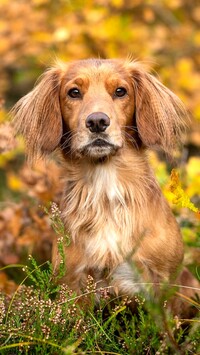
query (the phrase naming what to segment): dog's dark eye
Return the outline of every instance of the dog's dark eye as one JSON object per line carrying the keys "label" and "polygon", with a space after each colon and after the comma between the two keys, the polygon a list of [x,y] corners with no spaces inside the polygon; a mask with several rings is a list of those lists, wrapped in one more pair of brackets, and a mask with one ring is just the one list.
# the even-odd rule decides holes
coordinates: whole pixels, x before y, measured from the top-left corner
{"label": "dog's dark eye", "polygon": [[116,89],[115,92],[115,96],[120,97],[122,97],[126,95],[127,93],[127,91],[124,87],[120,87]]}
{"label": "dog's dark eye", "polygon": [[80,89],[74,88],[70,89],[68,92],[68,96],[70,96],[70,97],[75,99],[80,98],[81,98],[81,94],[79,90]]}

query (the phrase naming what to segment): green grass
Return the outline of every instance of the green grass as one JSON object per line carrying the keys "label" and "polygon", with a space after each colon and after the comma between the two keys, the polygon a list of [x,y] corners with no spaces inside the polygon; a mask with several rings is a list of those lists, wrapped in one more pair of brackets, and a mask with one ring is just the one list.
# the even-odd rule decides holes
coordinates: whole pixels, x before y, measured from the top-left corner
{"label": "green grass", "polygon": [[[65,285],[58,285],[58,281],[63,275],[64,262],[60,265],[59,275],[54,274],[52,265],[49,261],[39,266],[34,258],[30,256],[28,266],[18,265],[8,266],[23,269],[24,277],[20,285],[12,296],[0,294],[0,354],[4,355],[23,354],[53,355],[68,354],[111,354],[115,355],[140,354],[154,355],[175,354],[197,354],[200,350],[199,340],[200,336],[200,318],[196,318],[186,322],[170,315],[166,306],[166,298],[159,299],[156,304],[153,300],[145,300],[143,295],[137,295],[135,299],[137,306],[137,313],[131,313],[130,302],[127,298],[117,298],[113,300],[107,288],[99,288],[100,301],[97,307],[95,303],[96,286],[92,278],[88,277],[87,285],[82,295],[78,296]],[[62,242],[66,242],[67,246],[70,240],[65,234],[59,215],[54,207],[54,213],[51,217],[54,229],[59,233],[58,241],[61,258],[63,254]],[[77,300],[84,302],[85,295],[90,295],[92,300],[91,305],[86,311],[78,306]]]}
{"label": "green grass", "polygon": [[[91,306],[87,312],[79,309],[77,303],[77,296],[65,285],[58,286],[53,283],[55,278],[50,262],[48,268],[44,270],[36,264],[35,260],[31,258],[32,267],[24,269],[28,277],[34,284],[30,286],[20,285],[12,297],[2,295],[0,299],[0,354],[75,354],[179,354],[196,354],[200,335],[199,319],[195,319],[185,327],[181,327],[181,321],[168,315],[166,309],[152,302],[146,301],[141,297],[136,297],[138,308],[137,314],[132,314],[127,299],[116,299],[114,305],[106,289],[99,290],[102,296],[98,308]],[[90,278],[85,292],[95,296],[95,289],[92,278]]]}

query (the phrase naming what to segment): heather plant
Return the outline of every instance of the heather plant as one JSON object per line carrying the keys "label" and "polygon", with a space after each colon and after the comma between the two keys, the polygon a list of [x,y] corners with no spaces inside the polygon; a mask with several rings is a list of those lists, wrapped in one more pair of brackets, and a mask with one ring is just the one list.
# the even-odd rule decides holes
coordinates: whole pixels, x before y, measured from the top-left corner
{"label": "heather plant", "polygon": [[[135,302],[137,306],[137,312],[133,314],[131,310],[131,301],[126,297],[115,297],[111,296],[109,287],[99,287],[90,275],[82,295],[76,295],[67,285],[59,284],[59,280],[63,275],[64,260],[63,243],[69,244],[70,240],[64,229],[58,209],[54,203],[49,212],[51,220],[58,235],[58,242],[61,259],[61,266],[56,276],[50,261],[39,266],[33,257],[29,256],[29,265],[22,267],[26,276],[12,296],[0,294],[0,354],[4,355],[23,354],[111,354],[115,355],[140,354],[154,354],[158,355],[169,354],[198,354],[200,333],[199,318],[187,322],[176,317],[172,317],[167,310],[167,299],[162,297],[157,303],[140,295],[135,296]],[[86,309],[78,306],[80,301],[83,306],[87,296],[90,296],[90,306]],[[97,307],[95,300],[98,296],[100,301]],[[195,307],[199,307],[197,301]]]}

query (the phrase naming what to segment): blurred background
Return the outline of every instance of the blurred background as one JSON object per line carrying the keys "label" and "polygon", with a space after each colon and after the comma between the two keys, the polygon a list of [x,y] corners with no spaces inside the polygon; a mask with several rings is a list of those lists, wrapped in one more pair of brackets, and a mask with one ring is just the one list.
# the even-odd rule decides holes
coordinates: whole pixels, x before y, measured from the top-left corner
{"label": "blurred background", "polygon": [[[199,156],[200,140],[200,6],[199,0],[85,0],[29,0],[0,0],[0,7],[0,202],[0,267],[15,263],[26,263],[28,254],[33,254],[41,262],[50,258],[52,232],[49,220],[43,208],[51,201],[59,202],[62,186],[58,184],[59,168],[52,160],[45,164],[39,163],[32,169],[25,163],[23,141],[15,139],[7,119],[7,113],[14,103],[31,89],[39,75],[58,57],[65,61],[91,57],[112,58],[125,58],[129,56],[148,63],[154,73],[159,76],[160,80],[181,98],[190,112],[192,118],[180,161],[182,186],[189,197],[198,207],[200,187],[200,160]],[[186,263],[194,269],[200,262],[200,238],[199,215],[174,205],[174,209],[182,229],[186,252]],[[170,166],[153,153],[151,160],[159,181],[167,197],[170,180]],[[21,277],[19,271],[0,272],[0,287],[10,292]]]}

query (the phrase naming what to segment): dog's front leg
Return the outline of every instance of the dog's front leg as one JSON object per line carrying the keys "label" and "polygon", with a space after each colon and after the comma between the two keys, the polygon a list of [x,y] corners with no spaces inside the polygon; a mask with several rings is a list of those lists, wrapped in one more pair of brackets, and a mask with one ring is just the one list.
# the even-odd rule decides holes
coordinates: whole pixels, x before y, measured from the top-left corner
{"label": "dog's front leg", "polygon": [[[71,242],[69,246],[62,245],[63,257],[59,251],[58,242],[56,238],[53,243],[52,254],[52,261],[54,272],[57,278],[59,283],[67,284],[71,290],[75,292],[77,295],[81,295],[81,290],[85,287],[87,282],[86,261],[84,258],[84,254],[81,250],[81,247],[72,242]],[[62,269],[62,272],[58,271]]]}
{"label": "dog's front leg", "polygon": [[[95,285],[96,274],[92,270],[88,268],[87,263],[85,256],[81,247],[78,243],[71,242],[69,246],[63,246],[64,259],[59,251],[57,238],[55,239],[53,244],[52,255],[52,262],[55,276],[59,284],[66,284],[74,293],[74,302],[79,309],[86,310],[94,306],[98,298],[96,290],[96,283]],[[59,271],[62,269],[62,272]]]}
{"label": "dog's front leg", "polygon": [[114,291],[118,294],[124,295],[128,295],[131,297],[136,294],[145,291],[144,282],[140,273],[135,263],[127,261],[117,266],[113,272],[111,278],[111,284],[113,287]]}

